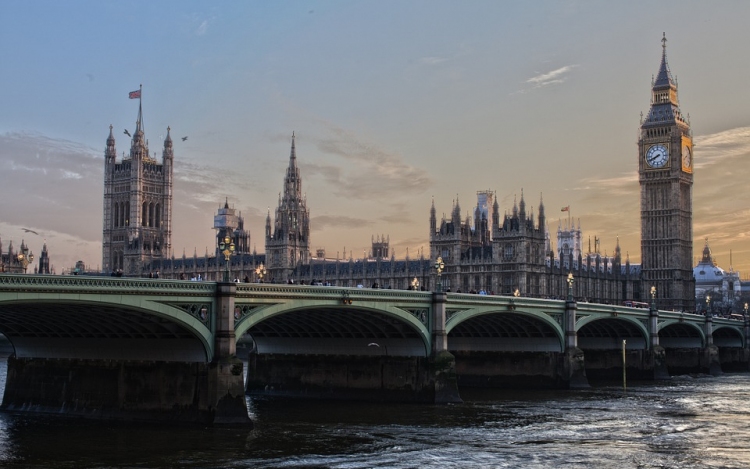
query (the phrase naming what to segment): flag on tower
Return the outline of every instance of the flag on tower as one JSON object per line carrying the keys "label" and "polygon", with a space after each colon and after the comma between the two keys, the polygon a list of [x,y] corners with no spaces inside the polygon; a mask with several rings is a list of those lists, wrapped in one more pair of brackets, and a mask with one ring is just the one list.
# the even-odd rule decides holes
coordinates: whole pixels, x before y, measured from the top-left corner
{"label": "flag on tower", "polygon": [[141,90],[135,90],[137,91],[133,91],[129,92],[129,99],[140,99],[141,97]]}
{"label": "flag on tower", "polygon": [[570,208],[569,204],[568,206],[562,207],[561,211],[564,212],[569,212]]}

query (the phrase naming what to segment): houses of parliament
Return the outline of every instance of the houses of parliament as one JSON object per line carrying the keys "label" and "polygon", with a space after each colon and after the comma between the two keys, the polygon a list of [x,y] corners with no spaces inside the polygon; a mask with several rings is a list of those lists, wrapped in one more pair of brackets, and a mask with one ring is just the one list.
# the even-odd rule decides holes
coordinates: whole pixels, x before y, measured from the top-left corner
{"label": "houses of parliament", "polygon": [[[573,295],[580,301],[620,304],[625,300],[651,301],[650,288],[656,286],[656,305],[661,309],[695,311],[695,281],[692,264],[692,212],[693,152],[691,127],[679,109],[678,89],[667,62],[666,42],[663,38],[661,63],[652,85],[650,109],[641,122],[637,149],[633,156],[637,158],[640,190],[642,264],[633,264],[621,254],[618,240],[608,257],[600,254],[597,241],[594,250],[585,250],[580,222],[569,220],[558,225],[555,250],[547,227],[546,208],[541,196],[533,208],[524,194],[502,213],[493,191],[479,191],[471,217],[462,218],[459,200],[454,200],[449,216],[438,219],[434,200],[429,210],[429,252],[396,260],[386,236],[373,236],[371,253],[363,257],[328,258],[322,250],[311,252],[310,217],[303,191],[294,134],[279,202],[272,217],[270,209],[265,224],[265,253],[250,252],[250,234],[241,215],[225,201],[214,217],[217,243],[229,236],[236,251],[230,257],[232,279],[249,282],[288,282],[403,289],[433,289],[438,279],[434,265],[439,256],[446,264],[440,280],[444,289],[456,292],[565,298],[568,291],[568,275],[574,274]],[[104,187],[103,248],[102,267],[107,272],[166,278],[221,280],[225,266],[224,256],[216,252],[175,258],[171,250],[173,146],[168,128],[160,162],[149,156],[140,106],[137,125],[131,140],[129,153],[117,162],[114,136],[111,131],[106,141]]]}

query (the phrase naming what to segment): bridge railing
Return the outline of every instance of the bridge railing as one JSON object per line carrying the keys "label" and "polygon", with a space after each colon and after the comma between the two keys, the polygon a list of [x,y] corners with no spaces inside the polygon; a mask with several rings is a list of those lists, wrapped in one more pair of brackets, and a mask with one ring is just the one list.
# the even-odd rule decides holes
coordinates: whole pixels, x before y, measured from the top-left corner
{"label": "bridge railing", "polygon": [[75,292],[90,291],[99,293],[106,292],[116,292],[122,294],[135,294],[147,292],[154,293],[160,291],[170,294],[181,293],[213,295],[216,289],[216,283],[158,279],[149,279],[117,277],[38,275],[0,274],[0,291],[31,291],[35,292],[48,291],[56,291]]}
{"label": "bridge railing", "polygon": [[283,284],[250,283],[237,283],[237,297],[256,297],[260,296],[291,297],[303,297],[317,296],[341,298],[345,296],[354,299],[378,301],[390,301],[397,300],[427,302],[431,301],[432,293],[428,291],[419,291],[349,287],[309,285]]}

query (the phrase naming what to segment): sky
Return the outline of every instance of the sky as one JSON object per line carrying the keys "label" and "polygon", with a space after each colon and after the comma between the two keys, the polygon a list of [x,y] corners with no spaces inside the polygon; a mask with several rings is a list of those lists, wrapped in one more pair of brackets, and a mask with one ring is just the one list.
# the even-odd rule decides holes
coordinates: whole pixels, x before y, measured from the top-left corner
{"label": "sky", "polygon": [[24,240],[37,256],[46,241],[57,274],[83,260],[93,270],[101,265],[104,146],[112,124],[119,156],[131,146],[124,129],[134,129],[139,105],[127,95],[142,86],[145,135],[159,159],[167,127],[171,126],[175,154],[172,244],[174,255],[214,252],[213,216],[226,200],[243,214],[253,247],[263,253],[265,216],[275,210],[289,158],[292,131],[311,218],[311,251],[324,247],[328,256],[362,257],[374,236],[388,236],[396,257],[429,255],[429,211],[433,199],[439,217],[450,214],[455,199],[468,216],[474,209],[477,191],[496,191],[501,213],[510,212],[521,194],[536,217],[542,197],[552,237],[568,215],[559,209],[570,205],[570,216],[582,229],[585,243],[598,236],[602,253],[612,254],[617,243],[634,264],[640,261],[640,198],[637,142],[641,115],[649,110],[652,78],[659,69],[665,32],[669,65],[678,82],[681,111],[690,117],[694,140],[693,235],[695,263],[699,262],[706,238],[720,266],[750,276],[750,184],[746,183],[750,153],[750,63],[748,59],[750,1],[646,1],[285,1],[207,2],[185,1],[4,1],[0,13],[0,236],[3,252]]}

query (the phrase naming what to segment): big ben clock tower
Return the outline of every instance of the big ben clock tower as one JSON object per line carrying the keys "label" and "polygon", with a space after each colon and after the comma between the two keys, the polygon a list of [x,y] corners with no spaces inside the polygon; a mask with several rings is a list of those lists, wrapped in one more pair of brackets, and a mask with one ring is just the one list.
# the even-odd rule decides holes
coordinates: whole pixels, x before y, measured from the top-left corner
{"label": "big ben clock tower", "polygon": [[687,311],[695,309],[695,284],[692,268],[692,209],[693,155],[692,134],[689,123],[683,116],[679,108],[677,85],[671,74],[666,57],[666,37],[662,38],[663,53],[660,68],[652,87],[651,107],[646,118],[642,120],[638,144],[639,154],[638,164],[641,199],[642,298],[650,298],[651,286],[656,287],[656,300],[658,308]]}

